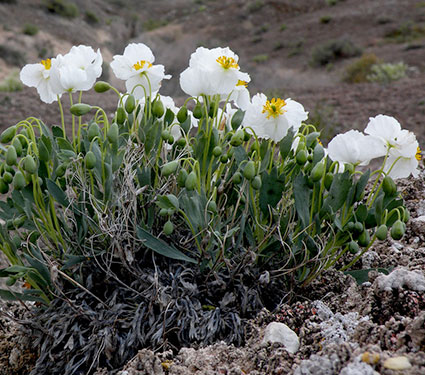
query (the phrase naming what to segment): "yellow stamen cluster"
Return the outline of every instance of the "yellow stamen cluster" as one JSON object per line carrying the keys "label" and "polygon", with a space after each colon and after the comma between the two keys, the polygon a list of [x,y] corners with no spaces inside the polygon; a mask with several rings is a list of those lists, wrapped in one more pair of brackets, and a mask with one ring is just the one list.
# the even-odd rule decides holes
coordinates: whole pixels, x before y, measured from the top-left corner
{"label": "yellow stamen cluster", "polygon": [[224,56],[220,56],[216,61],[225,69],[229,69],[232,68],[238,69],[239,67],[235,59],[231,57]]}
{"label": "yellow stamen cluster", "polygon": [[47,60],[42,60],[41,63],[44,67],[47,71],[48,70],[51,68],[51,59],[45,59]]}
{"label": "yellow stamen cluster", "polygon": [[244,86],[246,89],[248,85],[248,82],[240,80],[238,80],[238,82],[236,86]]}
{"label": "yellow stamen cluster", "polygon": [[152,63],[149,62],[145,60],[140,60],[140,61],[133,65],[134,69],[139,70],[143,69],[145,65],[146,64],[147,64],[147,68],[151,68],[152,67]]}
{"label": "yellow stamen cluster", "polygon": [[273,97],[271,101],[267,100],[265,106],[264,104],[262,113],[267,113],[267,118],[268,120],[271,116],[275,118],[287,111],[282,108],[286,105],[286,103],[283,99],[277,98],[277,99]]}
{"label": "yellow stamen cluster", "polygon": [[418,161],[421,161],[422,159],[421,150],[418,146],[417,148],[417,151],[415,157]]}

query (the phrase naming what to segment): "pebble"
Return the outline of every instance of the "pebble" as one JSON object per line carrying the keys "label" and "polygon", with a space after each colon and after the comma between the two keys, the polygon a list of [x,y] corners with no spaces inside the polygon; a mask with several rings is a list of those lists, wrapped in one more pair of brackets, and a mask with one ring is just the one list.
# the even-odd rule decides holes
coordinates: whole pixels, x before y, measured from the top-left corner
{"label": "pebble", "polygon": [[384,367],[388,369],[395,370],[404,370],[408,369],[412,367],[408,358],[404,356],[397,356],[399,357],[394,357],[386,359],[383,364]]}
{"label": "pebble", "polygon": [[272,322],[266,326],[264,337],[262,343],[279,343],[283,344],[286,350],[290,353],[296,353],[298,350],[300,345],[298,335],[286,325],[282,323],[276,322]]}

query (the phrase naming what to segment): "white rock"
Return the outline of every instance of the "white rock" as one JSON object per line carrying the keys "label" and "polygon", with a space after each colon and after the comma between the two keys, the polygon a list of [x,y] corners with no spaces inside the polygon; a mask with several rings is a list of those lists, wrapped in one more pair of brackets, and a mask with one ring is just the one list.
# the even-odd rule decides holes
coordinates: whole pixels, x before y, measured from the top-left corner
{"label": "white rock", "polygon": [[375,373],[374,369],[369,365],[365,363],[361,362],[355,362],[349,364],[341,370],[340,375],[374,375]]}
{"label": "white rock", "polygon": [[393,289],[399,289],[405,287],[411,290],[421,292],[425,291],[425,276],[421,273],[417,271],[410,271],[402,267],[397,267],[388,275],[382,275],[376,278],[374,282],[375,286],[378,290],[386,291],[390,291]]}
{"label": "white rock", "polygon": [[282,323],[276,322],[272,322],[266,327],[264,337],[262,343],[273,343],[277,342],[283,344],[286,350],[291,353],[296,353],[298,350],[300,345],[298,335],[286,325]]}
{"label": "white rock", "polygon": [[388,358],[388,359],[384,361],[383,366],[388,369],[395,370],[403,370],[408,369],[412,367],[408,358],[404,356],[398,356],[400,357],[396,357]]}

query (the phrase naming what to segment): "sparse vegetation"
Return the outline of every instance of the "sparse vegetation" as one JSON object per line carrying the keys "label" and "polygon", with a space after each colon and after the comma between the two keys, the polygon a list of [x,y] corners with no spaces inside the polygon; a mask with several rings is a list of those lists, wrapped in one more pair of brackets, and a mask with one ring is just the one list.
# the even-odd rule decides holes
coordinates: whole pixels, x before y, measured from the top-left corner
{"label": "sparse vegetation", "polygon": [[330,22],[332,19],[332,17],[328,15],[324,15],[326,16],[322,16],[320,19],[320,23],[322,24],[326,24],[330,23]]}
{"label": "sparse vegetation", "polygon": [[287,26],[284,22],[282,25],[281,23],[280,30],[281,32],[285,31],[287,28]]}
{"label": "sparse vegetation", "polygon": [[311,63],[314,66],[323,66],[343,58],[355,57],[361,54],[362,50],[357,46],[349,39],[338,39],[334,40],[330,40],[314,49],[312,54]]}
{"label": "sparse vegetation", "polygon": [[367,80],[371,82],[375,82],[382,83],[386,84],[400,79],[406,76],[407,69],[407,65],[403,62],[397,63],[384,63],[373,65],[371,68],[371,73],[367,76]]}
{"label": "sparse vegetation", "polygon": [[258,63],[263,63],[269,60],[269,55],[267,54],[258,54],[252,58],[252,61]]}
{"label": "sparse vegetation", "polygon": [[340,2],[345,1],[343,0],[325,0],[327,5],[330,6],[334,6],[338,4]]}
{"label": "sparse vegetation", "polygon": [[143,30],[147,31],[151,31],[164,26],[167,25],[168,21],[159,19],[149,19],[143,22]]}
{"label": "sparse vegetation", "polygon": [[21,91],[23,87],[23,86],[19,78],[19,72],[16,70],[11,73],[1,82],[0,83],[0,92],[12,92]]}
{"label": "sparse vegetation", "polygon": [[393,41],[397,43],[402,43],[411,41],[416,39],[425,38],[425,25],[417,24],[412,21],[408,21],[403,23],[397,27],[391,30],[385,34],[385,38],[390,41]]}
{"label": "sparse vegetation", "polygon": [[260,10],[265,4],[264,0],[253,0],[255,1],[250,1],[247,6],[248,11],[251,12],[255,12]]}
{"label": "sparse vegetation", "polygon": [[346,67],[343,77],[343,81],[351,83],[359,83],[368,81],[367,76],[372,73],[372,68],[375,64],[379,63],[379,60],[375,54],[369,53],[370,54],[365,54],[360,58],[351,64]]}
{"label": "sparse vegetation", "polygon": [[45,0],[44,5],[49,12],[52,13],[59,15],[63,17],[72,19],[73,18],[77,17],[79,14],[78,8],[74,3],[64,0]]}
{"label": "sparse vegetation", "polygon": [[288,57],[292,57],[300,54],[301,53],[304,42],[303,38],[295,41],[290,45],[290,50],[288,54]]}
{"label": "sparse vegetation", "polygon": [[23,34],[31,36],[33,36],[37,34],[39,30],[37,26],[33,24],[25,24],[22,30]]}
{"label": "sparse vegetation", "polygon": [[309,122],[314,125],[317,130],[320,131],[321,137],[321,142],[327,142],[334,137],[338,133],[342,132],[341,125],[337,119],[337,112],[334,107],[330,105],[325,102],[319,102],[309,113]]}
{"label": "sparse vegetation", "polygon": [[100,22],[99,18],[94,12],[90,11],[86,11],[85,16],[86,21],[90,24],[95,25],[99,23]]}

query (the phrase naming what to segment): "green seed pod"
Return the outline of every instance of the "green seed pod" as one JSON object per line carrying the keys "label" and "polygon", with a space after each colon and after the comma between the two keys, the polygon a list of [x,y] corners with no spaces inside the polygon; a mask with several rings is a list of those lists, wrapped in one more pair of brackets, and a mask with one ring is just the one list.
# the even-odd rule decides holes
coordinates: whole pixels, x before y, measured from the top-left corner
{"label": "green seed pod", "polygon": [[185,186],[185,182],[188,175],[187,171],[185,169],[181,169],[177,177],[177,185],[181,188]]}
{"label": "green seed pod", "polygon": [[236,172],[233,176],[232,178],[232,182],[235,184],[240,184],[242,181],[242,174],[240,172]]}
{"label": "green seed pod", "polygon": [[241,129],[240,129],[231,137],[230,144],[235,147],[236,147],[240,146],[243,142],[244,138],[244,131]]}
{"label": "green seed pod", "polygon": [[215,146],[212,151],[213,155],[216,157],[218,157],[222,155],[222,148],[219,146]]}
{"label": "green seed pod", "polygon": [[113,123],[109,128],[107,135],[108,141],[112,144],[116,144],[118,143],[119,133],[118,123]]}
{"label": "green seed pod", "polygon": [[364,231],[364,227],[362,223],[360,222],[356,222],[354,225],[354,232],[360,234],[358,233],[362,233]]}
{"label": "green seed pod", "polygon": [[9,187],[8,182],[7,184],[4,180],[4,178],[0,178],[0,192],[1,194],[5,194],[9,191]]}
{"label": "green seed pod", "polygon": [[367,247],[369,245],[370,241],[370,236],[368,231],[366,230],[365,230],[359,235],[358,240],[358,244],[363,247]]}
{"label": "green seed pod", "polygon": [[164,224],[163,231],[163,233],[168,236],[169,235],[171,235],[173,233],[174,227],[173,223],[169,220]]}
{"label": "green seed pod", "polygon": [[13,179],[13,186],[16,190],[20,190],[24,188],[26,185],[26,181],[24,176],[21,171],[18,170],[15,174],[14,178]]}
{"label": "green seed pod", "polygon": [[60,164],[56,169],[55,171],[56,177],[60,177],[59,178],[64,176],[67,168],[67,165],[65,164]]}
{"label": "green seed pod", "polygon": [[18,157],[20,157],[22,154],[23,149],[22,144],[18,138],[15,138],[12,143],[13,147],[14,146]]}
{"label": "green seed pod", "polygon": [[136,106],[136,104],[134,96],[130,94],[129,96],[128,94],[125,104],[125,108],[126,112],[130,114],[131,113],[133,112]]}
{"label": "green seed pod", "polygon": [[126,117],[126,113],[124,109],[122,107],[118,107],[116,113],[116,122],[120,125],[122,125],[125,121]]}
{"label": "green seed pod", "polygon": [[11,146],[9,146],[6,152],[6,156],[5,158],[7,165],[11,166],[16,164],[17,160],[17,153],[15,148],[12,144]]}
{"label": "green seed pod", "polygon": [[257,177],[256,175],[252,181],[251,180],[251,184],[253,188],[253,189],[258,190],[261,188],[262,184],[261,177],[257,175]]}
{"label": "green seed pod", "polygon": [[167,141],[171,135],[170,131],[166,129],[165,129],[163,130],[162,130],[161,134],[161,138],[165,141]]}
{"label": "green seed pod", "polygon": [[72,114],[76,116],[81,116],[86,114],[93,108],[90,105],[82,103],[78,103],[71,106],[70,110],[71,114]]}
{"label": "green seed pod", "polygon": [[158,99],[154,101],[152,107],[152,113],[155,117],[160,118],[164,115],[165,111],[164,105],[163,104],[161,100]]}
{"label": "green seed pod", "polygon": [[8,143],[12,140],[16,133],[17,128],[16,125],[15,125],[6,129],[1,133],[0,138],[0,142],[3,143]]}
{"label": "green seed pod", "polygon": [[299,150],[296,155],[296,160],[297,164],[301,166],[305,164],[307,161],[307,152],[303,149]]}
{"label": "green seed pod", "polygon": [[35,174],[37,171],[37,164],[32,156],[28,154],[24,159],[23,168],[24,166],[25,171],[29,173],[30,174]]}
{"label": "green seed pod", "polygon": [[102,93],[108,91],[111,87],[111,86],[108,82],[102,81],[97,81],[94,86],[94,90],[98,93]]}
{"label": "green seed pod", "polygon": [[352,240],[348,245],[348,250],[349,248],[350,253],[355,254],[359,252],[359,246],[356,241]]}
{"label": "green seed pod", "polygon": [[186,139],[182,137],[183,138],[179,138],[176,143],[177,146],[181,148],[183,148],[186,144]]}
{"label": "green seed pod", "polygon": [[333,180],[333,174],[329,172],[325,175],[324,185],[327,191],[328,189],[328,192],[330,188]]}
{"label": "green seed pod", "polygon": [[323,162],[318,162],[313,168],[310,175],[314,183],[320,180],[321,180],[325,171],[325,166]]}
{"label": "green seed pod", "polygon": [[200,119],[202,116],[202,105],[199,103],[197,103],[193,110],[193,115],[196,119]]}
{"label": "green seed pod", "polygon": [[161,166],[161,174],[163,177],[167,177],[174,173],[176,170],[178,166],[178,161],[174,160],[172,161],[167,163]]}
{"label": "green seed pod", "polygon": [[10,184],[11,183],[13,179],[13,175],[9,172],[5,171],[3,175],[3,179],[6,184]]}
{"label": "green seed pod", "polygon": [[88,151],[86,155],[85,156],[85,165],[88,170],[90,170],[94,168],[96,164],[96,157],[93,151]]}
{"label": "green seed pod", "polygon": [[254,160],[253,162],[252,160],[247,162],[243,170],[243,175],[246,179],[251,180],[253,180],[256,174],[255,165]]}
{"label": "green seed pod", "polygon": [[211,202],[210,200],[207,206],[207,209],[208,211],[213,213],[217,213],[217,205],[215,201],[211,200]]}
{"label": "green seed pod", "polygon": [[185,188],[190,191],[195,189],[195,188],[197,184],[197,176],[195,172],[193,171],[189,173],[185,181]]}
{"label": "green seed pod", "polygon": [[181,125],[183,123],[187,120],[188,114],[188,110],[186,106],[184,106],[180,108],[177,114],[177,119]]}
{"label": "green seed pod", "polygon": [[385,240],[387,237],[388,229],[386,225],[384,224],[383,224],[379,226],[376,232],[376,237],[379,238],[377,239],[382,241]]}
{"label": "green seed pod", "polygon": [[224,155],[221,155],[220,160],[220,162],[224,164],[228,162],[228,157],[225,153]]}
{"label": "green seed pod", "polygon": [[403,236],[405,232],[405,230],[404,223],[400,220],[398,220],[392,225],[391,230],[391,237],[395,240],[400,240]]}
{"label": "green seed pod", "polygon": [[100,129],[97,123],[93,122],[94,123],[91,123],[88,129],[88,138],[90,142],[96,137],[99,137],[100,135]]}
{"label": "green seed pod", "polygon": [[395,196],[397,192],[397,188],[395,183],[391,177],[387,176],[383,179],[382,187],[385,194],[385,195],[390,197]]}

